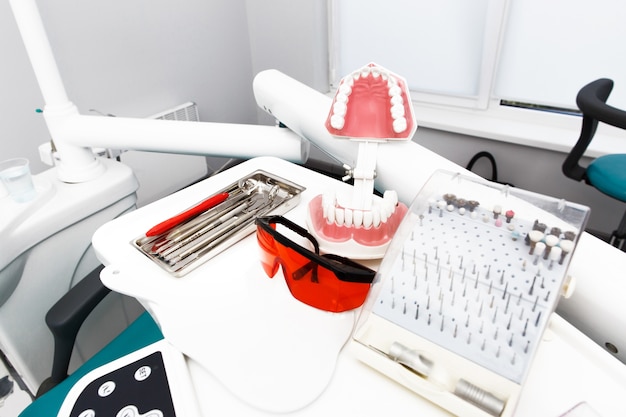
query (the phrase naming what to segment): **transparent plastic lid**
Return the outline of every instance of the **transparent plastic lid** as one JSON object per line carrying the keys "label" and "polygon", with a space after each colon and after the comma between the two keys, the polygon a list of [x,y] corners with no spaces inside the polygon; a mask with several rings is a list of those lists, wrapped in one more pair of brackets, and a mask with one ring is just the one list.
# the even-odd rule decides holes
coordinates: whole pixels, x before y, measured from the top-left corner
{"label": "transparent plastic lid", "polygon": [[[520,385],[525,379],[547,324],[567,282],[567,270],[574,250],[588,217],[589,209],[585,206],[472,177],[437,170],[416,196],[388,248],[354,332],[354,341],[412,369],[426,379],[438,369],[452,381],[481,379],[478,372],[463,376],[464,368],[453,364],[469,362],[473,365],[466,369],[480,370]],[[442,357],[459,359],[443,364]]]}

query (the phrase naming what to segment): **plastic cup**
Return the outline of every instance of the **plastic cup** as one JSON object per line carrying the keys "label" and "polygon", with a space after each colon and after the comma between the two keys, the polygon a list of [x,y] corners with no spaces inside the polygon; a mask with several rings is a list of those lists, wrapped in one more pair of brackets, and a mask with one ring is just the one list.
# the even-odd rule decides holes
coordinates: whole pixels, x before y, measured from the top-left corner
{"label": "plastic cup", "polygon": [[35,198],[36,194],[30,171],[28,158],[14,158],[0,162],[0,179],[9,194],[15,202],[22,203],[28,202]]}

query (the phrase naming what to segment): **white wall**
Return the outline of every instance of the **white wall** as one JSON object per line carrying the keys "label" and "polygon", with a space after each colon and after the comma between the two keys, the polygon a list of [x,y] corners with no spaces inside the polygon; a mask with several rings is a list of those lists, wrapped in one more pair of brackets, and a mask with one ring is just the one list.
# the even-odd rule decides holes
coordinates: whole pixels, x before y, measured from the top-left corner
{"label": "white wall", "polygon": [[22,43],[8,2],[3,0],[0,4],[0,50],[3,54],[0,72],[0,159],[22,156],[28,157],[33,165],[34,171],[39,171],[44,166],[33,163],[37,160],[36,145],[48,139],[46,128],[42,117],[35,113],[35,109],[42,106],[42,99]]}
{"label": "white wall", "polygon": [[[252,66],[254,74],[267,69],[276,69],[321,92],[329,91],[328,62],[328,34],[326,1],[312,0],[247,0],[248,18],[248,28],[250,35]],[[266,113],[258,108],[258,122],[270,125],[274,120]]]}

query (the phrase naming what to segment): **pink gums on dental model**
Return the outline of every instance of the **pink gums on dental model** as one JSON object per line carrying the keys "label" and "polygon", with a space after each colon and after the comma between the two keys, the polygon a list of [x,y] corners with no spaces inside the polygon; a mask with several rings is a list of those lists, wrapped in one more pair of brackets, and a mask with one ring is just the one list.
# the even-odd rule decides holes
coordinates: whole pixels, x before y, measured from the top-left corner
{"label": "pink gums on dental model", "polygon": [[[388,217],[384,219],[384,209],[378,208],[368,212],[347,209],[336,204],[331,204],[330,208],[324,206],[324,198],[321,194],[309,202],[310,221],[318,237],[328,242],[339,243],[353,241],[366,247],[377,247],[386,244],[393,236],[405,214],[408,210],[407,206],[397,202],[390,214],[387,210]],[[369,257],[370,251],[366,250],[361,252],[365,257]],[[361,258],[358,254],[350,254],[350,257]]]}
{"label": "pink gums on dental model", "polygon": [[340,139],[348,139],[359,143],[356,165],[348,174],[355,180],[350,196],[329,192],[310,200],[308,221],[313,233],[319,239],[321,248],[350,257],[363,259],[382,257],[407,210],[406,205],[398,202],[395,191],[385,191],[383,198],[373,195],[377,147],[380,142],[410,140],[417,127],[407,85],[404,79],[375,64],[371,63],[343,78],[340,83],[325,124],[330,134]]}

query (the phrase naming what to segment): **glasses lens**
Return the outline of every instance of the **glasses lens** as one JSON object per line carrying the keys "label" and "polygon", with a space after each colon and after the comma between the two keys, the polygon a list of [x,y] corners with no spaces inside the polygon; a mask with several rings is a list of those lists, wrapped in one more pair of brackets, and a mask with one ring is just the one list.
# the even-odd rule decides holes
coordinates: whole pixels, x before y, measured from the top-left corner
{"label": "glasses lens", "polygon": [[292,249],[275,241],[260,225],[257,229],[257,235],[262,252],[261,261],[265,271],[270,277],[276,273],[279,263],[282,267],[286,281],[292,295],[301,302],[322,310],[334,312],[341,312],[359,307],[364,302],[370,287],[369,283],[348,282],[339,280],[333,271],[322,266]]}
{"label": "glasses lens", "polygon": [[276,250],[276,244],[275,240],[271,234],[265,231],[261,225],[257,225],[257,238],[260,249],[261,264],[266,274],[271,278],[275,276],[279,266],[278,254]]}

